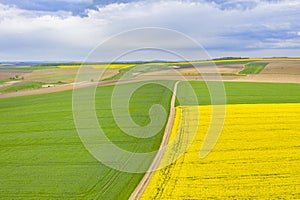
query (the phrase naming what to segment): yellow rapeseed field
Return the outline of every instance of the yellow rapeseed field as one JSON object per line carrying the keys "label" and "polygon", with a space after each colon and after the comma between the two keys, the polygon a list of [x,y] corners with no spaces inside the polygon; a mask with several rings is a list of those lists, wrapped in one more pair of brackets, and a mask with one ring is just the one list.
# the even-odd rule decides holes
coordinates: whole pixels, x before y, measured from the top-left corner
{"label": "yellow rapeseed field", "polygon": [[105,64],[103,64],[93,65],[93,68],[96,69],[111,68],[111,69],[114,68],[128,68],[133,66],[136,64],[126,64],[128,63],[121,64],[113,63],[108,66]]}
{"label": "yellow rapeseed field", "polygon": [[[108,64],[104,64],[88,65],[82,65],[85,67],[90,67],[96,69],[107,69],[105,68],[113,69],[126,68],[134,66],[134,64],[126,64],[128,63],[121,64],[114,63],[107,65]],[[83,66],[80,65],[62,65],[58,66],[58,68],[79,68]]]}
{"label": "yellow rapeseed field", "polygon": [[[200,113],[200,121],[196,137],[190,147],[175,163],[155,172],[141,199],[205,199],[209,198],[220,199],[300,199],[300,104],[245,104],[243,105],[228,105],[225,123],[222,133],[215,148],[203,159],[199,159],[199,152],[205,135],[210,123],[211,115],[211,106],[202,106],[176,107],[177,115],[170,140],[174,139],[174,135],[179,134],[190,134],[188,130],[194,130],[197,123],[191,123],[198,118],[198,113]],[[166,152],[162,160],[169,159],[173,156]],[[186,143],[188,137],[182,137],[181,143]]]}
{"label": "yellow rapeseed field", "polygon": [[82,66],[80,65],[59,65],[61,66],[57,66],[57,68],[69,69],[73,69],[76,68],[74,69],[79,68]]}

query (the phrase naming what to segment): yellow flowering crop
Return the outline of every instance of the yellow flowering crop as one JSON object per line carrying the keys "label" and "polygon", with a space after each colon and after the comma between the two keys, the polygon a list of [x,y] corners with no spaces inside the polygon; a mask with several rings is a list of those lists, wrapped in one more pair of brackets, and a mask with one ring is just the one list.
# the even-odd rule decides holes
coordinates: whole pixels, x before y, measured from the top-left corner
{"label": "yellow flowering crop", "polygon": [[125,64],[127,63],[122,64],[112,63],[111,65],[110,63],[108,67],[106,64],[103,64],[93,65],[93,68],[96,69],[111,68],[126,68],[134,66],[136,64]]}
{"label": "yellow flowering crop", "polygon": [[61,65],[56,68],[70,69],[79,68],[82,66],[80,65]]}
{"label": "yellow flowering crop", "polygon": [[[90,67],[96,69],[103,69],[110,68],[108,69],[121,68],[126,68],[134,66],[134,64],[126,64],[128,63],[121,64],[114,63],[107,65],[108,64],[104,64],[88,65],[82,65],[85,67]],[[83,66],[80,65],[62,65],[58,66],[58,68],[79,68]]]}
{"label": "yellow flowering crop", "polygon": [[[196,123],[188,123],[198,117],[196,113],[200,113],[200,122],[198,128],[197,134],[192,144],[188,149],[175,163],[155,172],[141,199],[206,199],[210,198],[217,199],[276,199],[280,198],[287,199],[300,199],[300,127],[299,123],[300,115],[300,104],[246,104],[244,105],[228,105],[225,123],[222,133],[214,149],[203,159],[199,159],[199,151],[210,123],[211,115],[211,106],[201,106],[177,107],[176,111],[178,115],[176,116],[170,141],[174,139],[174,135],[179,134],[188,134],[190,129],[195,129]],[[163,160],[173,157],[167,153],[163,156]],[[187,137],[181,137],[180,143],[185,143]]]}

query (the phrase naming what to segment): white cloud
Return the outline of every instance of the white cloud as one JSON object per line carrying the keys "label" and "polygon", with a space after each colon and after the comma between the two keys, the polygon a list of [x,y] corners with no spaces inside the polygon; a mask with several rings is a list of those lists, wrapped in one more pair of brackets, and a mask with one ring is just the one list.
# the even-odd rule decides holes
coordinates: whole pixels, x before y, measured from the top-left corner
{"label": "white cloud", "polygon": [[[93,47],[115,34],[134,28],[149,27],[161,27],[173,29],[184,33],[194,38],[208,49],[212,55],[227,54],[239,52],[254,52],[256,48],[295,48],[294,42],[300,42],[292,38],[284,38],[290,36],[290,32],[300,28],[297,22],[300,16],[300,1],[286,0],[277,3],[263,2],[257,1],[254,8],[246,10],[235,9],[225,10],[219,9],[218,4],[201,1],[141,1],[129,3],[112,4],[101,7],[96,10],[86,10],[86,17],[75,16],[68,12],[52,12],[28,11],[0,4],[0,60],[15,59],[35,60],[83,59]],[[158,41],[174,48],[187,48],[183,42],[167,40],[158,36]],[[119,41],[114,48],[133,45],[125,41]],[[143,34],[135,37],[143,39]],[[64,0],[72,2],[82,0]],[[299,54],[299,49],[293,49]],[[256,50],[259,53],[264,52]]]}

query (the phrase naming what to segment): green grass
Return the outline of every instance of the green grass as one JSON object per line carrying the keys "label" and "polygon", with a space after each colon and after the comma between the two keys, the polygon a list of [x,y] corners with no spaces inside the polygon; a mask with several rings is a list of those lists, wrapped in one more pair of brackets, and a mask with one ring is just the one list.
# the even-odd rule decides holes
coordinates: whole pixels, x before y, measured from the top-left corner
{"label": "green grass", "polygon": [[269,64],[267,63],[252,63],[245,65],[244,69],[239,72],[239,74],[258,74]]}
{"label": "green grass", "polygon": [[5,67],[0,67],[0,73],[2,69],[3,70],[19,70],[23,68],[27,68],[30,66],[20,66],[20,68],[15,66],[3,66]]}
{"label": "green grass", "polygon": [[[127,199],[144,174],[134,174],[121,172],[109,168],[94,159],[87,151],[80,140],[75,129],[72,113],[72,91],[56,93],[0,99],[0,116],[1,120],[0,127],[0,181],[0,199]],[[113,86],[97,88],[96,99],[96,110],[99,121],[108,137],[116,144],[125,149],[145,152],[157,149],[160,144],[163,131],[151,138],[145,139],[138,139],[127,135],[119,129],[113,119],[110,109],[110,99],[113,90]],[[161,104],[168,112],[170,103],[171,92],[159,85],[150,84],[137,90],[130,101],[130,109],[133,120],[140,125],[145,125],[149,122],[148,111],[149,107],[154,104]],[[122,86],[125,90],[129,85]],[[174,81],[167,83],[173,85]]]}
{"label": "green grass", "polygon": [[[300,103],[300,84],[282,83],[262,83],[240,82],[224,82],[224,86],[227,98],[227,104],[245,104],[268,103]],[[210,94],[208,88],[205,82],[201,81],[191,81],[189,82],[180,82],[178,89],[178,97],[183,99],[181,105],[211,105]],[[192,91],[196,92],[198,103],[192,102]],[[219,82],[210,82],[218,87],[222,86]],[[189,88],[189,83],[193,89],[193,91]],[[179,105],[179,102],[176,104]]]}
{"label": "green grass", "polygon": [[11,86],[2,90],[1,93],[15,92],[20,91],[35,89],[41,88],[43,84],[44,84],[46,83],[36,82],[22,82],[24,83],[19,83]]}
{"label": "green grass", "polygon": [[[132,70],[133,67],[129,67],[127,68],[123,68],[118,71],[120,72],[110,77],[103,79],[103,81],[112,80],[120,80],[121,78],[125,78],[124,75],[131,70]],[[126,75],[126,78],[130,78],[134,77],[130,74]]]}
{"label": "green grass", "polygon": [[[17,77],[19,76],[15,77],[12,77],[5,79],[0,80],[0,84],[1,84],[12,81],[22,81],[23,79],[23,77]],[[0,72],[1,74],[1,69]]]}
{"label": "green grass", "polygon": [[7,82],[11,81],[11,79],[2,79],[4,80],[0,80],[0,85]]}

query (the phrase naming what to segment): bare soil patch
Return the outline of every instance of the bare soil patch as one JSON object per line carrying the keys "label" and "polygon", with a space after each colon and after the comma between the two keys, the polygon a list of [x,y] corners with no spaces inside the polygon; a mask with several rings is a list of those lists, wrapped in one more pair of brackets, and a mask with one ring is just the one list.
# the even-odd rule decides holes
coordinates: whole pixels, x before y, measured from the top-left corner
{"label": "bare soil patch", "polygon": [[[36,81],[48,83],[64,82],[65,83],[72,83],[75,81],[78,70],[77,68],[67,68],[69,69],[63,68],[56,68],[52,69],[35,70],[30,74],[26,74],[24,77],[25,80],[30,81]],[[101,76],[104,78],[107,78],[113,75],[118,73],[118,69],[106,69],[108,70],[102,69],[90,69],[91,73],[96,74],[105,73]]]}
{"label": "bare soil patch", "polygon": [[262,74],[275,74],[292,75],[300,75],[300,61],[276,61],[278,62],[273,62],[268,64],[265,69],[260,73]]}
{"label": "bare soil patch", "polygon": [[193,68],[195,67],[181,68],[173,68],[161,70],[154,71],[143,74],[147,76],[156,75],[166,75],[164,76],[171,75],[193,75],[201,73],[218,73],[227,74],[225,73],[231,74],[235,74],[242,70],[244,66],[243,64],[233,64],[231,65],[220,65],[215,67],[211,66],[204,66]]}
{"label": "bare soil patch", "polygon": [[0,80],[4,80],[12,77],[18,76],[21,77],[26,75],[24,74],[29,74],[33,71],[27,70],[4,70],[0,68]]}

